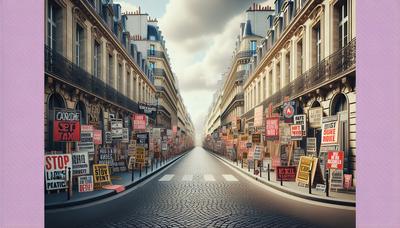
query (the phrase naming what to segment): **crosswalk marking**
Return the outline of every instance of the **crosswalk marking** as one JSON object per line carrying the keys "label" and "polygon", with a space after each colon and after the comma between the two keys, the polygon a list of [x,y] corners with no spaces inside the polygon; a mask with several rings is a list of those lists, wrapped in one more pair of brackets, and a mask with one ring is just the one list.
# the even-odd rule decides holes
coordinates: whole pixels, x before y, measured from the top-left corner
{"label": "crosswalk marking", "polygon": [[216,181],[213,175],[209,174],[205,174],[204,177],[205,181]]}
{"label": "crosswalk marking", "polygon": [[161,181],[169,181],[175,176],[171,174],[166,174],[168,175],[164,175],[161,179],[158,180]]}
{"label": "crosswalk marking", "polygon": [[237,181],[239,180],[232,175],[224,174],[222,175],[226,181]]}
{"label": "crosswalk marking", "polygon": [[193,179],[193,175],[184,175],[182,179],[182,181],[192,181]]}

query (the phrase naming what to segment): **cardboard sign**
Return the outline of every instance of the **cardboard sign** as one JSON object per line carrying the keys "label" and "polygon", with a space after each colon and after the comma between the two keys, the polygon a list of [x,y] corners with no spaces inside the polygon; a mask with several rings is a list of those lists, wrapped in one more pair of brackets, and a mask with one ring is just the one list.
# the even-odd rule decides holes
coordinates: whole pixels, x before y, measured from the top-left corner
{"label": "cardboard sign", "polygon": [[309,173],[311,170],[311,183],[313,183],[316,170],[316,167],[318,163],[318,158],[316,158],[305,156],[301,156],[297,170],[296,178],[296,182],[302,183],[308,185],[309,183]]}
{"label": "cardboard sign", "polygon": [[122,138],[121,142],[124,143],[129,143],[129,132],[128,128],[123,128],[122,131]]}
{"label": "cardboard sign", "polygon": [[254,109],[254,127],[258,127],[263,126],[263,105],[261,105],[259,106]]}
{"label": "cardboard sign", "polygon": [[93,134],[93,143],[96,145],[101,145],[102,143],[102,130],[100,130],[94,129]]}
{"label": "cardboard sign", "polygon": [[333,189],[342,189],[343,187],[343,170],[331,170],[330,175],[330,188]]}
{"label": "cardboard sign", "polygon": [[91,155],[95,154],[94,153],[94,149],[93,136],[94,129],[92,125],[82,125],[81,128],[81,138],[79,142],[77,143],[78,151],[81,152],[86,152]]}
{"label": "cardboard sign", "polygon": [[108,165],[106,164],[95,164],[93,165],[94,183],[97,184],[103,185],[106,184],[111,184],[111,180]]}
{"label": "cardboard sign", "polygon": [[121,120],[115,120],[111,121],[111,135],[112,139],[121,140],[123,136],[123,121]]}
{"label": "cardboard sign", "polygon": [[114,149],[112,148],[100,148],[99,155],[99,164],[106,164],[111,166],[113,163],[114,158],[113,160]]}
{"label": "cardboard sign", "polygon": [[315,137],[307,137],[306,142],[306,147],[307,155],[317,156],[316,150],[317,148],[317,142]]}
{"label": "cardboard sign", "polygon": [[314,108],[310,108],[308,112],[308,114],[309,124],[311,128],[319,128],[321,127],[323,112],[322,107],[318,107]]}
{"label": "cardboard sign", "polygon": [[89,157],[87,152],[74,152],[72,155],[72,175],[75,176],[88,175],[90,171],[89,168]]}
{"label": "cardboard sign", "polygon": [[265,131],[266,139],[269,140],[275,140],[279,139],[279,117],[267,117],[266,120],[266,127]]}
{"label": "cardboard sign", "polygon": [[112,142],[112,136],[111,132],[105,132],[105,143],[107,144],[111,144]]}
{"label": "cardboard sign", "polygon": [[259,146],[255,146],[254,152],[253,156],[255,160],[259,160],[261,159],[261,155],[262,149],[264,147]]}
{"label": "cardboard sign", "polygon": [[301,125],[302,136],[307,136],[307,126],[306,115],[304,114],[300,114],[302,115],[295,115],[294,118],[294,124],[299,125]]}
{"label": "cardboard sign", "polygon": [[93,191],[94,187],[93,189],[93,176],[91,175],[87,176],[79,176],[78,179],[78,191],[81,192],[89,192]]}
{"label": "cardboard sign", "polygon": [[261,143],[261,134],[252,134],[252,143]]}
{"label": "cardboard sign", "polygon": [[283,181],[287,181],[294,182],[296,179],[296,166],[279,166],[275,168],[277,169],[276,176],[276,180],[278,181],[282,180]]}
{"label": "cardboard sign", "polygon": [[145,130],[146,128],[146,115],[142,114],[133,114],[132,116],[132,120],[133,126],[132,124],[133,130]]}
{"label": "cardboard sign", "polygon": [[330,122],[322,123],[322,127],[321,144],[337,144],[338,140],[338,121],[332,121]]}
{"label": "cardboard sign", "polygon": [[72,163],[71,154],[57,154],[53,155],[45,155],[45,174],[46,190],[50,190],[63,189],[67,188],[66,181],[68,177],[68,168],[72,168]]}
{"label": "cardboard sign", "polygon": [[329,151],[328,154],[326,166],[327,166],[327,169],[336,169],[343,170],[344,156],[344,152],[342,151]]}
{"label": "cardboard sign", "polygon": [[302,140],[303,133],[302,130],[301,125],[294,124],[290,126],[291,138],[291,140]]}
{"label": "cardboard sign", "polygon": [[142,146],[146,149],[150,148],[149,147],[149,133],[147,132],[143,133],[137,133],[136,136],[136,144]]}
{"label": "cardboard sign", "polygon": [[68,142],[79,141],[80,139],[80,122],[81,114],[79,110],[65,109],[55,109],[54,111],[53,122],[53,140],[57,142]]}

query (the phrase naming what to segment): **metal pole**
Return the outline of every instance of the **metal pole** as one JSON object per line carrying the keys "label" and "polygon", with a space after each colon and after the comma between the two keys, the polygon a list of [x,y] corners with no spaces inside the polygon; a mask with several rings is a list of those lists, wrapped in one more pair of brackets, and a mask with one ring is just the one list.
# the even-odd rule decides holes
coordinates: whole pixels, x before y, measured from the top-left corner
{"label": "metal pole", "polygon": [[270,164],[268,163],[267,171],[268,177],[268,181],[270,181]]}
{"label": "metal pole", "polygon": [[152,160],[151,163],[151,172],[153,172],[153,164],[154,160]]}
{"label": "metal pole", "polygon": [[142,166],[141,163],[139,167],[140,169],[139,177],[141,178],[142,174]]}
{"label": "metal pole", "polygon": [[326,194],[326,196],[329,197],[329,190],[330,188],[329,183],[329,179],[330,169],[328,169],[328,171],[326,175],[326,188],[325,186],[326,190],[325,188]]}
{"label": "metal pole", "polygon": [[132,176],[131,179],[133,183],[134,181],[134,167],[132,165]]}
{"label": "metal pole", "polygon": [[66,190],[67,196],[67,200],[71,199],[70,198],[69,191],[69,182],[68,178],[67,174],[68,176],[68,171],[66,170],[68,170],[66,166],[65,169],[65,183],[67,188]]}
{"label": "metal pole", "polygon": [[148,162],[145,166],[146,176],[148,172]]}
{"label": "metal pole", "polygon": [[256,160],[253,160],[253,173],[255,176],[256,166]]}
{"label": "metal pole", "polygon": [[250,172],[249,159],[247,163],[249,164],[247,164],[248,168],[248,172]]}
{"label": "metal pole", "polygon": [[243,168],[243,159],[241,159],[241,168]]}
{"label": "metal pole", "polygon": [[72,193],[72,188],[71,173],[71,167],[68,167],[68,181],[69,179],[68,186],[68,199],[69,201]]}
{"label": "metal pole", "polygon": [[309,171],[309,194],[312,194],[311,187],[312,183],[311,178],[311,168]]}
{"label": "metal pole", "polygon": [[260,174],[259,172],[261,178],[262,177],[262,173],[261,175],[262,171],[262,167],[261,164],[262,164],[260,160],[259,168]]}

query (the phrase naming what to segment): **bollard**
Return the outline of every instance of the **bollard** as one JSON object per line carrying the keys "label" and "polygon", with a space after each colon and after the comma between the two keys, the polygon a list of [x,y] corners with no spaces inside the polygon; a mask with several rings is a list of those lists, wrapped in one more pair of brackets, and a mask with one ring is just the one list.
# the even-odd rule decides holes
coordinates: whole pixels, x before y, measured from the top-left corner
{"label": "bollard", "polygon": [[131,179],[133,183],[134,181],[134,169],[132,165],[132,176]]}
{"label": "bollard", "polygon": [[283,179],[281,175],[280,178],[280,185],[283,186]]}
{"label": "bollard", "polygon": [[255,174],[256,168],[255,170],[256,166],[256,161],[254,159],[253,164],[253,172],[254,176]]}
{"label": "bollard", "polygon": [[71,199],[70,198],[69,191],[69,182],[67,174],[68,174],[67,167],[65,169],[65,180],[67,188],[66,190],[67,196],[67,200]]}
{"label": "bollard", "polygon": [[153,172],[153,159],[151,162],[151,172]]}
{"label": "bollard", "polygon": [[262,171],[262,167],[260,165],[259,171],[260,169],[260,177],[262,177],[262,173],[261,175]]}
{"label": "bollard", "polygon": [[326,174],[326,184],[325,189],[326,187],[325,192],[326,190],[326,196],[329,197],[329,188],[330,190],[329,181],[329,174],[330,170],[328,168],[328,172]]}
{"label": "bollard", "polygon": [[243,158],[241,161],[241,168],[243,168]]}
{"label": "bollard", "polygon": [[68,200],[70,200],[72,192],[72,188],[71,184],[72,186],[71,173],[71,167],[68,167],[68,181],[69,179],[68,186]]}
{"label": "bollard", "polygon": [[146,163],[145,168],[146,176],[148,173],[148,163],[147,165]]}
{"label": "bollard", "polygon": [[268,181],[270,181],[270,165],[269,163],[267,167]]}
{"label": "bollard", "polygon": [[311,187],[311,183],[312,185],[311,181],[312,183],[311,178],[311,170],[309,170],[309,194],[312,194]]}
{"label": "bollard", "polygon": [[248,172],[250,172],[250,170],[249,161],[247,165],[248,167]]}
{"label": "bollard", "polygon": [[141,163],[139,167],[140,169],[139,177],[141,178],[142,174],[142,166]]}

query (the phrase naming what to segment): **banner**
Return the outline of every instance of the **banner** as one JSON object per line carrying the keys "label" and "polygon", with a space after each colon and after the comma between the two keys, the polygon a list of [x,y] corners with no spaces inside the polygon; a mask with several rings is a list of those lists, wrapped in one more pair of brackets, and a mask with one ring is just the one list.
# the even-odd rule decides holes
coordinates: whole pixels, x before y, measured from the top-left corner
{"label": "banner", "polygon": [[102,143],[102,130],[100,130],[94,129],[93,134],[93,143],[96,145],[101,145]]}
{"label": "banner", "polygon": [[137,133],[136,136],[136,144],[142,146],[146,149],[150,148],[149,147],[149,133],[147,132],[143,133]]}
{"label": "banner", "polygon": [[299,125],[301,125],[302,136],[307,136],[307,126],[306,115],[304,114],[300,114],[302,115],[295,115],[294,118],[294,124]]}
{"label": "banner", "polygon": [[93,165],[94,183],[97,184],[103,185],[106,184],[111,184],[111,180],[108,165],[106,164],[95,164]]}
{"label": "banner", "polygon": [[259,127],[263,126],[263,105],[261,105],[257,107],[254,110],[254,127]]}
{"label": "banner", "polygon": [[303,136],[301,125],[298,125],[294,124],[290,126],[291,141],[292,140],[302,140],[302,136]]}
{"label": "banner", "polygon": [[146,115],[142,114],[133,114],[132,116],[132,120],[133,126],[132,124],[133,130],[145,130],[146,128]]}
{"label": "banner", "polygon": [[91,175],[87,176],[79,176],[78,179],[78,191],[81,192],[89,192],[93,191],[93,176]]}
{"label": "banner", "polygon": [[323,112],[322,107],[318,107],[314,108],[310,108],[308,112],[308,114],[309,124],[311,128],[319,128],[321,127]]}
{"label": "banner", "polygon": [[337,144],[338,140],[338,121],[332,121],[330,122],[322,123],[322,131],[321,138],[322,136],[321,143],[322,144]]}
{"label": "banner", "polygon": [[267,140],[275,140],[279,139],[279,117],[267,117],[266,120],[266,126],[265,133]]}
{"label": "banner", "polygon": [[276,180],[279,181],[287,181],[294,182],[296,179],[296,166],[279,166],[275,168],[277,169],[276,176]]}
{"label": "banner", "polygon": [[89,159],[88,152],[73,152],[72,157],[72,175],[75,176],[88,175],[90,171],[89,168]]}
{"label": "banner", "polygon": [[121,140],[123,136],[123,121],[121,120],[112,120],[111,123],[111,135],[112,139]]}
{"label": "banner", "polygon": [[64,189],[67,187],[66,183],[68,172],[68,168],[72,168],[71,154],[57,154],[53,155],[45,155],[45,174],[46,190],[49,190]]}
{"label": "banner", "polygon": [[343,170],[344,156],[344,152],[342,151],[329,151],[328,154],[326,165],[327,169],[334,169]]}
{"label": "banner", "polygon": [[53,126],[53,141],[58,142],[75,142],[80,140],[80,118],[81,114],[79,110],[63,109],[54,109]]}
{"label": "banner", "polygon": [[91,155],[95,154],[94,153],[94,149],[93,136],[94,129],[92,125],[82,125],[81,128],[81,138],[79,142],[77,143],[78,151],[81,152],[86,152]]}

